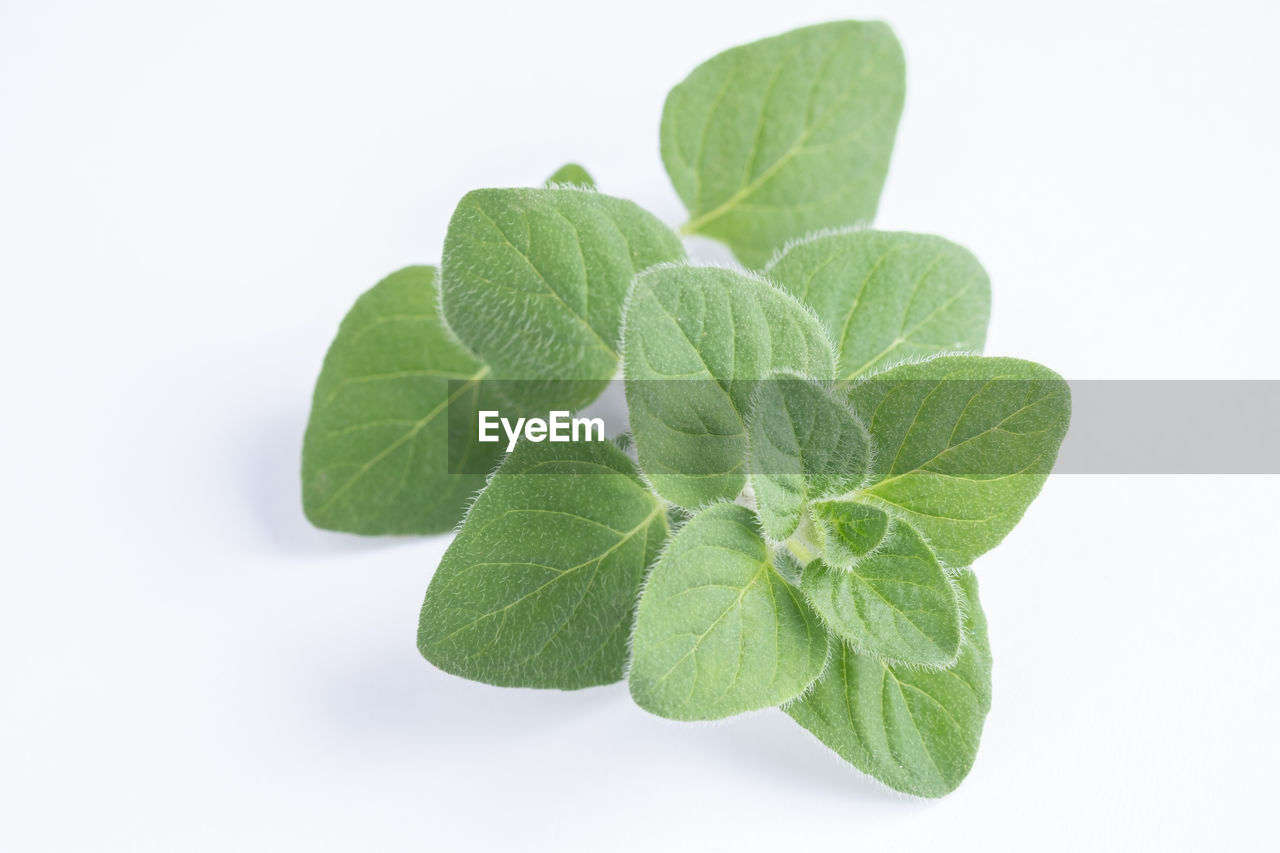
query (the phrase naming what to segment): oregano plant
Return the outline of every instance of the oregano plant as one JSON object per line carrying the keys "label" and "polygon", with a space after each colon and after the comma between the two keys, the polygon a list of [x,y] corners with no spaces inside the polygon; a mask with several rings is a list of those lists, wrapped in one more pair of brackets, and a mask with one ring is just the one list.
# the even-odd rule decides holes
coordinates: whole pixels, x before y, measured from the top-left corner
{"label": "oregano plant", "polygon": [[[473,190],[459,201],[443,240],[442,263],[395,272],[361,296],[344,321],[320,371],[303,449],[303,505],[319,527],[362,534],[456,534],[425,592],[417,646],[426,659],[449,673],[495,685],[571,690],[625,680],[638,706],[672,720],[707,720],[778,707],[847,762],[898,791],[934,798],[955,789],[973,765],[991,698],[991,652],[973,564],[1008,534],[1043,487],[1071,416],[1068,386],[1056,373],[1028,361],[982,355],[990,308],[989,278],[971,252],[938,236],[872,230],[905,92],[903,52],[886,24],[846,21],[808,27],[726,51],[701,65],[671,91],[661,117],[661,156],[690,220],[675,230],[631,202],[606,195],[582,166],[567,164],[538,187]],[[621,374],[629,426],[615,441],[591,439],[591,419],[575,416]],[[724,241],[742,264],[736,268],[701,266],[687,260],[681,233]],[[573,435],[557,437],[557,418],[571,415]],[[501,441],[484,430],[501,422]]]}

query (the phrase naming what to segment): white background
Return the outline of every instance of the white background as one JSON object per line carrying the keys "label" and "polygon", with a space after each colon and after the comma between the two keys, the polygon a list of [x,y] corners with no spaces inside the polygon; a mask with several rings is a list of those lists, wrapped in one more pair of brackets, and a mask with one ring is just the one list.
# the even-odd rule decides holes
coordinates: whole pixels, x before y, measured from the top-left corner
{"label": "white background", "polygon": [[60,2],[0,2],[0,557],[0,847],[9,850],[785,849],[789,843],[840,850],[1276,849],[1278,573],[1274,546],[1280,478],[1053,477],[1016,532],[978,565],[996,659],[995,700],[974,772],[954,795],[932,803],[891,795],[844,766],[777,711],[708,726],[662,722],[631,705],[623,685],[574,693],[502,690],[445,676],[420,659],[413,644],[420,598],[447,539],[372,541],[310,529],[300,513],[297,470],[312,383],[337,322],[359,293],[399,265],[435,261],[453,204],[469,187],[534,184],[568,158],[585,162],[605,191],[634,199],[676,225],[681,211],[658,158],[657,127],[665,92],[701,60],[733,44],[834,17],[886,17],[908,52],[908,99],[879,225],[944,234],[971,247],[991,272],[995,298],[988,352],[1038,359],[1070,378],[1280,378],[1276,351],[1280,20],[1273,3],[634,3]]}

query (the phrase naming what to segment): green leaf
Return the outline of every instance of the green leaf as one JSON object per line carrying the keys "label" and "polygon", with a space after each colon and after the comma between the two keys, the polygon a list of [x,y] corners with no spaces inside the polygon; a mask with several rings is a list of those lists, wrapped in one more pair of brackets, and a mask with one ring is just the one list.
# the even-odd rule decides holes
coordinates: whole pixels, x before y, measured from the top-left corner
{"label": "green leaf", "polygon": [[889,525],[888,515],[878,508],[844,500],[813,501],[810,505],[810,517],[818,538],[818,545],[822,552],[823,561],[832,567],[844,569],[851,568],[857,561],[873,551],[882,541]]}
{"label": "green leaf", "polygon": [[761,268],[778,246],[818,229],[870,221],[874,217],[888,167],[905,92],[904,57],[892,30],[881,22],[842,21],[807,27],[728,50],[700,65],[668,95],[661,122],[661,151],[669,176],[692,217],[683,230],[723,240],[748,267]]}
{"label": "green leaf", "polygon": [[871,656],[857,654],[845,645],[837,644],[830,664],[813,689],[784,709],[791,717],[848,762],[896,790],[922,797],[940,797],[955,789],[971,769],[991,700],[991,659],[986,623],[978,598],[976,579],[967,571],[958,580],[966,601],[965,637],[957,663],[949,670],[889,666]]}
{"label": "green leaf", "polygon": [[533,443],[521,441],[504,462],[476,502],[433,577],[422,608],[418,639],[419,651],[436,666],[454,674],[495,685],[574,689],[613,682],[622,678],[634,607],[645,569],[656,557],[668,532],[664,508],[642,483],[631,460],[612,443]]}
{"label": "green leaf", "polygon": [[762,529],[769,540],[779,543],[795,533],[809,499],[851,490],[862,484],[868,468],[870,447],[866,429],[827,384],[783,374],[758,384],[747,424],[749,473]]}
{"label": "green leaf", "polygon": [[790,245],[766,267],[765,275],[814,309],[837,345],[839,380],[849,380],[899,362],[948,352],[965,351],[980,352],[984,346],[990,311],[990,286],[987,274],[974,256],[964,248],[937,236],[899,232],[856,230],[814,236]]}
{"label": "green leaf", "polygon": [[570,162],[564,165],[548,178],[545,187],[565,186],[576,187],[582,189],[595,189],[596,185],[592,177],[585,168],[578,164]]}
{"label": "green leaf", "polygon": [[553,188],[549,189],[482,189],[466,194],[455,211],[446,235],[442,273],[443,308],[457,337],[490,366],[505,395],[528,409],[576,409],[591,401],[615,374],[622,304],[635,273],[660,262],[683,258],[684,252],[678,237],[663,223],[630,202],[584,190]]}
{"label": "green leaf", "polygon": [[900,522],[893,524],[879,546],[847,569],[830,567],[817,560],[809,564],[803,572],[802,589],[808,601],[823,619],[828,629],[860,651],[893,663],[948,668],[956,659],[961,645],[961,621],[958,598],[951,582],[927,545],[909,525]]}
{"label": "green leaf", "polygon": [[717,268],[670,265],[653,270],[637,278],[626,307],[624,371],[631,426],[643,470],[660,494],[681,506],[693,507],[737,496],[745,483],[746,434],[744,420],[757,381],[781,369],[828,380],[834,371],[832,350],[818,321],[790,296],[758,277]]}
{"label": "green leaf", "polygon": [[1053,371],[1033,363],[1014,359],[944,355],[922,363],[899,366],[869,378],[853,388],[850,401],[868,427],[877,451],[868,486],[852,497],[876,505],[917,527],[946,567],[964,567],[999,543],[1019,520],[1044,483],[1053,464],[1070,419],[1070,391],[1065,381]]}
{"label": "green leaf", "polygon": [[717,504],[696,514],[675,536],[650,574],[638,607],[629,680],[632,696],[641,707],[664,717],[683,720],[717,719],[748,711],[774,706],[796,697],[820,675],[827,656],[827,635],[799,592],[778,574],[750,510],[735,504]]}
{"label": "green leaf", "polygon": [[303,447],[302,474],[303,508],[309,520],[318,527],[363,534],[424,534],[448,531],[462,517],[466,502],[483,484],[483,476],[459,472],[490,469],[498,457],[498,447],[482,446],[471,451],[488,455],[479,459],[449,458],[449,423],[461,423],[458,413],[474,412],[489,395],[483,379],[488,370],[447,333],[437,307],[437,273],[433,267],[415,266],[390,275],[360,297],[345,318],[327,354],[316,387]]}

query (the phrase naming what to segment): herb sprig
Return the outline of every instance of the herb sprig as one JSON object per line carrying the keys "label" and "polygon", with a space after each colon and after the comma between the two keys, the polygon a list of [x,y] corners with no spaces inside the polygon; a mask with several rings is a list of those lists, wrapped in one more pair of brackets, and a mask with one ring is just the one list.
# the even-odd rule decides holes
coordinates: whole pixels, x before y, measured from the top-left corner
{"label": "herb sprig", "polygon": [[[695,69],[667,98],[661,122],[661,158],[691,218],[677,232],[629,201],[602,194],[582,166],[567,164],[539,188],[479,189],[462,198],[447,229],[441,266],[401,269],[362,295],[341,325],[317,383],[302,458],[303,505],[316,526],[363,534],[432,534],[460,525],[427,590],[417,637],[421,654],[445,671],[489,684],[571,690],[626,679],[637,705],[672,720],[708,720],[778,706],[844,759],[898,791],[934,798],[955,789],[972,767],[991,698],[991,656],[973,563],[1007,535],[1044,484],[1070,420],[1069,387],[1055,372],[1026,361],[981,356],[991,307],[988,277],[972,253],[937,236],[872,230],[905,95],[903,51],[886,24],[845,21],[808,27],[726,51]],[[502,408],[579,410],[622,370],[631,428],[629,443],[517,443],[511,452],[461,439],[479,411]],[[723,241],[743,264],[741,271],[689,264],[678,234],[699,234]]]}

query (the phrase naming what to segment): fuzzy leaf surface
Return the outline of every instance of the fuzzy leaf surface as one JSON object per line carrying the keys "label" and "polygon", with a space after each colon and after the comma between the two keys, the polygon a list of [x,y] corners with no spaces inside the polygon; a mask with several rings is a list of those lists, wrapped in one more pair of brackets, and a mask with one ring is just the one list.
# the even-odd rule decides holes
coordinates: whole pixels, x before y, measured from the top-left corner
{"label": "fuzzy leaf surface", "polygon": [[861,485],[868,469],[870,450],[868,432],[829,385],[783,373],[758,384],[748,419],[749,475],[763,532],[774,543],[784,540],[797,530],[809,499],[847,491]]}
{"label": "fuzzy leaf surface", "polygon": [[962,640],[959,598],[949,578],[921,537],[908,524],[896,523],[875,550],[846,569],[827,566],[821,560],[810,563],[803,572],[802,591],[832,633],[860,651],[893,663],[941,668],[949,666],[955,661]]}
{"label": "fuzzy leaf surface", "polygon": [[584,189],[596,189],[596,185],[591,175],[584,167],[577,163],[570,162],[561,167],[549,177],[545,184],[548,188],[556,186],[569,186]]}
{"label": "fuzzy leaf surface", "polygon": [[878,22],[841,21],[812,26],[730,49],[701,64],[670,92],[664,107],[661,126],[661,152],[666,169],[691,218],[684,231],[723,240],[746,266],[759,269],[782,244],[818,229],[868,222],[874,217],[887,171],[905,95],[905,67],[901,48],[889,26]]}
{"label": "fuzzy leaf surface", "polygon": [[636,273],[654,264],[683,258],[684,250],[674,231],[633,203],[590,191],[568,188],[484,189],[468,193],[457,206],[447,230],[442,268],[443,307],[458,338],[492,368],[493,378],[503,381],[503,393],[528,410],[577,409],[596,397],[616,371],[623,299]]}
{"label": "fuzzy leaf surface", "polygon": [[655,269],[637,278],[626,308],[624,376],[632,430],[643,471],[663,497],[688,508],[735,497],[744,486],[747,445],[745,421],[757,382],[781,370],[829,380],[834,369],[832,350],[818,321],[792,297],[762,279],[724,269],[675,265]]}
{"label": "fuzzy leaf surface", "polygon": [[986,622],[978,599],[976,578],[965,571],[957,581],[965,598],[965,637],[957,663],[948,671],[888,665],[871,656],[856,653],[845,644],[835,642],[832,661],[813,689],[783,710],[845,760],[894,789],[921,797],[940,797],[955,789],[972,768],[991,698],[991,658]]}
{"label": "fuzzy leaf surface", "polygon": [[629,680],[632,697],[646,710],[675,720],[710,720],[777,705],[796,697],[820,675],[827,655],[827,635],[799,591],[779,575],[749,509],[735,504],[717,504],[698,513],[678,532],[650,574],[638,607]]}
{"label": "fuzzy leaf surface", "polygon": [[844,569],[849,568],[880,545],[889,525],[889,515],[879,508],[851,501],[837,500],[814,501],[809,508],[810,516],[822,553],[823,561],[834,568]]}
{"label": "fuzzy leaf surface", "polygon": [[917,528],[946,567],[961,568],[998,544],[1016,524],[1047,479],[1070,420],[1070,392],[1067,383],[1052,370],[1024,360],[970,356],[942,356],[920,363],[903,365],[875,375],[854,386],[850,400],[871,433],[877,451],[868,486],[855,494],[854,499],[876,505]]}
{"label": "fuzzy leaf surface", "polygon": [[965,248],[934,235],[867,230],[856,230],[816,236],[788,246],[765,270],[769,278],[812,307],[826,326],[837,348],[839,380],[847,381],[901,361],[957,351],[981,352],[985,342],[990,310],[990,285],[988,276],[976,258]]}
{"label": "fuzzy leaf surface", "polygon": [[318,527],[362,534],[428,534],[448,531],[461,519],[468,499],[483,485],[484,477],[458,471],[491,468],[499,454],[485,445],[471,451],[488,455],[478,460],[448,459],[449,429],[467,420],[458,414],[492,404],[483,378],[488,370],[449,335],[439,315],[437,297],[438,276],[434,267],[414,266],[392,273],[360,297],[346,316],[326,356],[316,387],[303,447],[302,476],[303,506],[308,519]]}
{"label": "fuzzy leaf surface", "polygon": [[622,677],[634,607],[646,567],[654,560],[668,532],[664,509],[639,478],[633,462],[612,443],[535,443],[520,441],[475,503],[432,578],[421,612],[418,645],[424,657],[447,672],[494,685],[573,689],[614,682]]}

